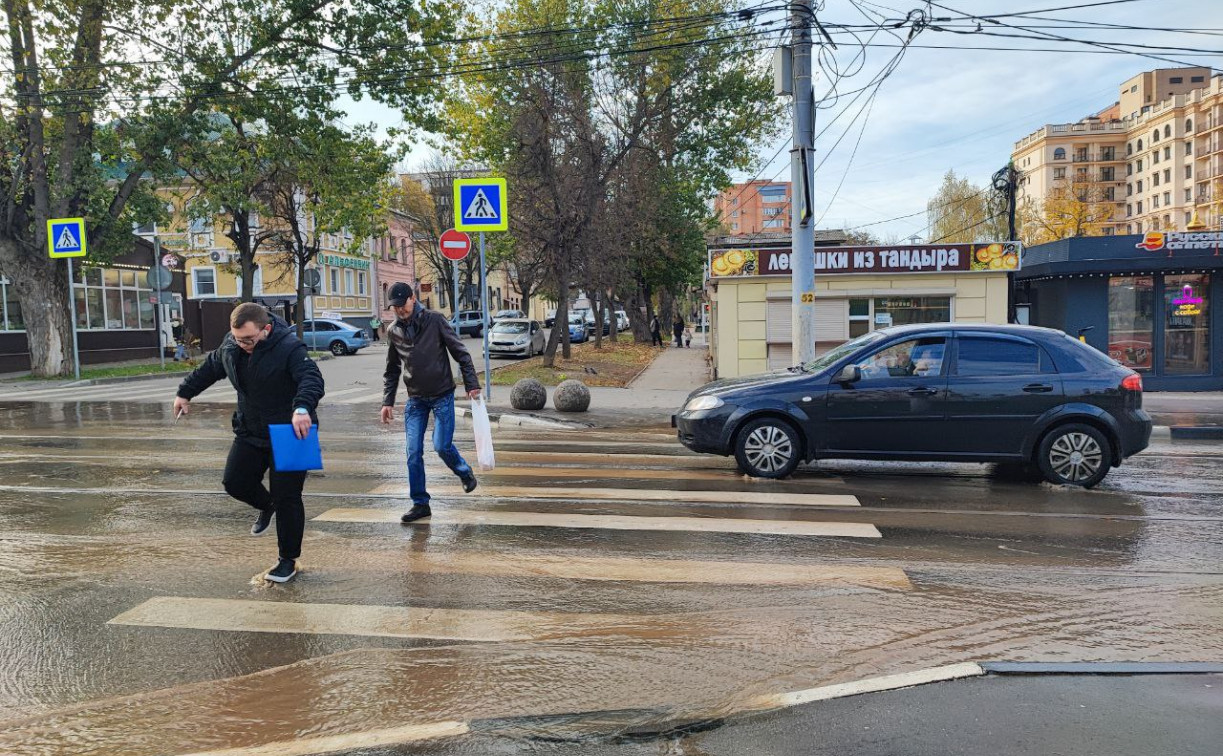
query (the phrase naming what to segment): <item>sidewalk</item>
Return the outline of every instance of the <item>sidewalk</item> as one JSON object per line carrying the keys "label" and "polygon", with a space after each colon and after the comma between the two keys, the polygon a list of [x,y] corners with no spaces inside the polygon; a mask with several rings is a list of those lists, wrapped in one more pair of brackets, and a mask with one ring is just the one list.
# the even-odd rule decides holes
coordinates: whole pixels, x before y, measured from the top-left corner
{"label": "sidewalk", "polygon": [[584,413],[564,413],[554,410],[552,400],[555,387],[548,387],[548,402],[545,409],[527,413],[513,409],[509,404],[511,386],[493,386],[493,398],[489,405],[490,414],[513,413],[600,426],[639,422],[652,418],[669,427],[670,415],[679,410],[689,394],[709,381],[706,361],[707,349],[694,340],[691,348],[668,347],[626,388],[590,387],[591,402],[589,411]]}

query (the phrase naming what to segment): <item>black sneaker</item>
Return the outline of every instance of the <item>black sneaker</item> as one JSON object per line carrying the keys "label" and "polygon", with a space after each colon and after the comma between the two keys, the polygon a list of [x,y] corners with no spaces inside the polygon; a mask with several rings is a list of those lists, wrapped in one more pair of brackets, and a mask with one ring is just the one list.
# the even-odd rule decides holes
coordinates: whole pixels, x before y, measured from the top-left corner
{"label": "black sneaker", "polygon": [[260,535],[267,531],[270,525],[275,512],[273,508],[269,508],[261,511],[252,527],[250,532],[254,536]]}
{"label": "black sneaker", "polygon": [[277,583],[285,583],[292,579],[297,573],[294,560],[285,559],[281,558],[275,567],[267,572],[265,576],[267,580]]}
{"label": "black sneaker", "polygon": [[431,508],[427,505],[414,505],[410,510],[401,517],[401,523],[408,524],[431,516]]}
{"label": "black sneaker", "polygon": [[463,488],[465,493],[469,493],[477,487],[478,482],[474,474],[462,479]]}

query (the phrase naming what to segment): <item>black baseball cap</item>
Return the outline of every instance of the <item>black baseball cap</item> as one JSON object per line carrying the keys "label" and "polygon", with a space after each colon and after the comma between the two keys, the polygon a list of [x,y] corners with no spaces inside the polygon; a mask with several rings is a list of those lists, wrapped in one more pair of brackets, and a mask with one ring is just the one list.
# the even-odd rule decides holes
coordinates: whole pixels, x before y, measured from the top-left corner
{"label": "black baseball cap", "polygon": [[408,299],[413,298],[413,289],[407,283],[397,282],[390,287],[388,294],[388,306],[393,307],[401,307],[405,305]]}

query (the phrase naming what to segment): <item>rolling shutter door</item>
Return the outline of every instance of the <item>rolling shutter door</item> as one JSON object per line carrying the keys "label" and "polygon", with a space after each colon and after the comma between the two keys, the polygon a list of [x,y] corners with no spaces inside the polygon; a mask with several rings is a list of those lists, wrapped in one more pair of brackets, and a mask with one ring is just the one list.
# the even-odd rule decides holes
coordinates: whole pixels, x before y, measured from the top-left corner
{"label": "rolling shutter door", "polygon": [[767,303],[766,341],[771,344],[790,344],[792,340],[792,310],[790,298],[770,299]]}

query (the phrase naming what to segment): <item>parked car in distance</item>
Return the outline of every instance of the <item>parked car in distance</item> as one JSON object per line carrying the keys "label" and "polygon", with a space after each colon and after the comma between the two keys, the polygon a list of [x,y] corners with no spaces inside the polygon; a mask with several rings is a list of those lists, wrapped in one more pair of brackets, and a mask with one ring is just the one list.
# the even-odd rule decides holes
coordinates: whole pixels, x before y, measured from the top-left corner
{"label": "parked car in distance", "polygon": [[482,336],[485,325],[482,312],[477,310],[471,310],[467,311],[459,311],[457,321],[454,325],[456,331],[461,335],[467,334],[478,338]]}
{"label": "parked car in distance", "polygon": [[489,334],[489,356],[514,356],[527,357],[543,353],[545,349],[545,341],[541,325],[536,321],[523,318],[516,318],[495,322]]}
{"label": "parked car in distance", "polygon": [[570,343],[583,343],[589,340],[589,336],[583,316],[576,314],[571,314],[569,320],[569,337]]}
{"label": "parked car in distance", "polygon": [[931,324],[880,329],[841,345],[806,364],[773,373],[715,381],[693,392],[674,420],[680,442],[694,451],[734,456],[741,470],[752,476],[775,478],[788,476],[800,462],[826,458],[1020,463],[1036,466],[1047,481],[1092,488],[1115,466],[1148,446],[1152,424],[1142,405],[1142,377],[1091,347],[1057,330],[1023,326]]}
{"label": "parked car in distance", "polygon": [[337,356],[353,354],[370,345],[371,339],[368,331],[339,320],[325,319],[303,321],[303,338],[308,348],[318,351],[327,350]]}
{"label": "parked car in distance", "polygon": [[500,320],[518,318],[527,318],[526,313],[520,310],[508,309],[504,309],[498,311],[491,316],[492,321],[495,323]]}
{"label": "parked car in distance", "polygon": [[[605,311],[602,329],[605,336],[610,334],[611,318],[614,317],[616,322],[617,332],[623,332],[629,329],[629,325],[628,316],[624,310],[616,310],[614,315],[610,315]],[[589,334],[593,335],[595,328],[595,323],[593,310],[585,310],[585,323]]]}

